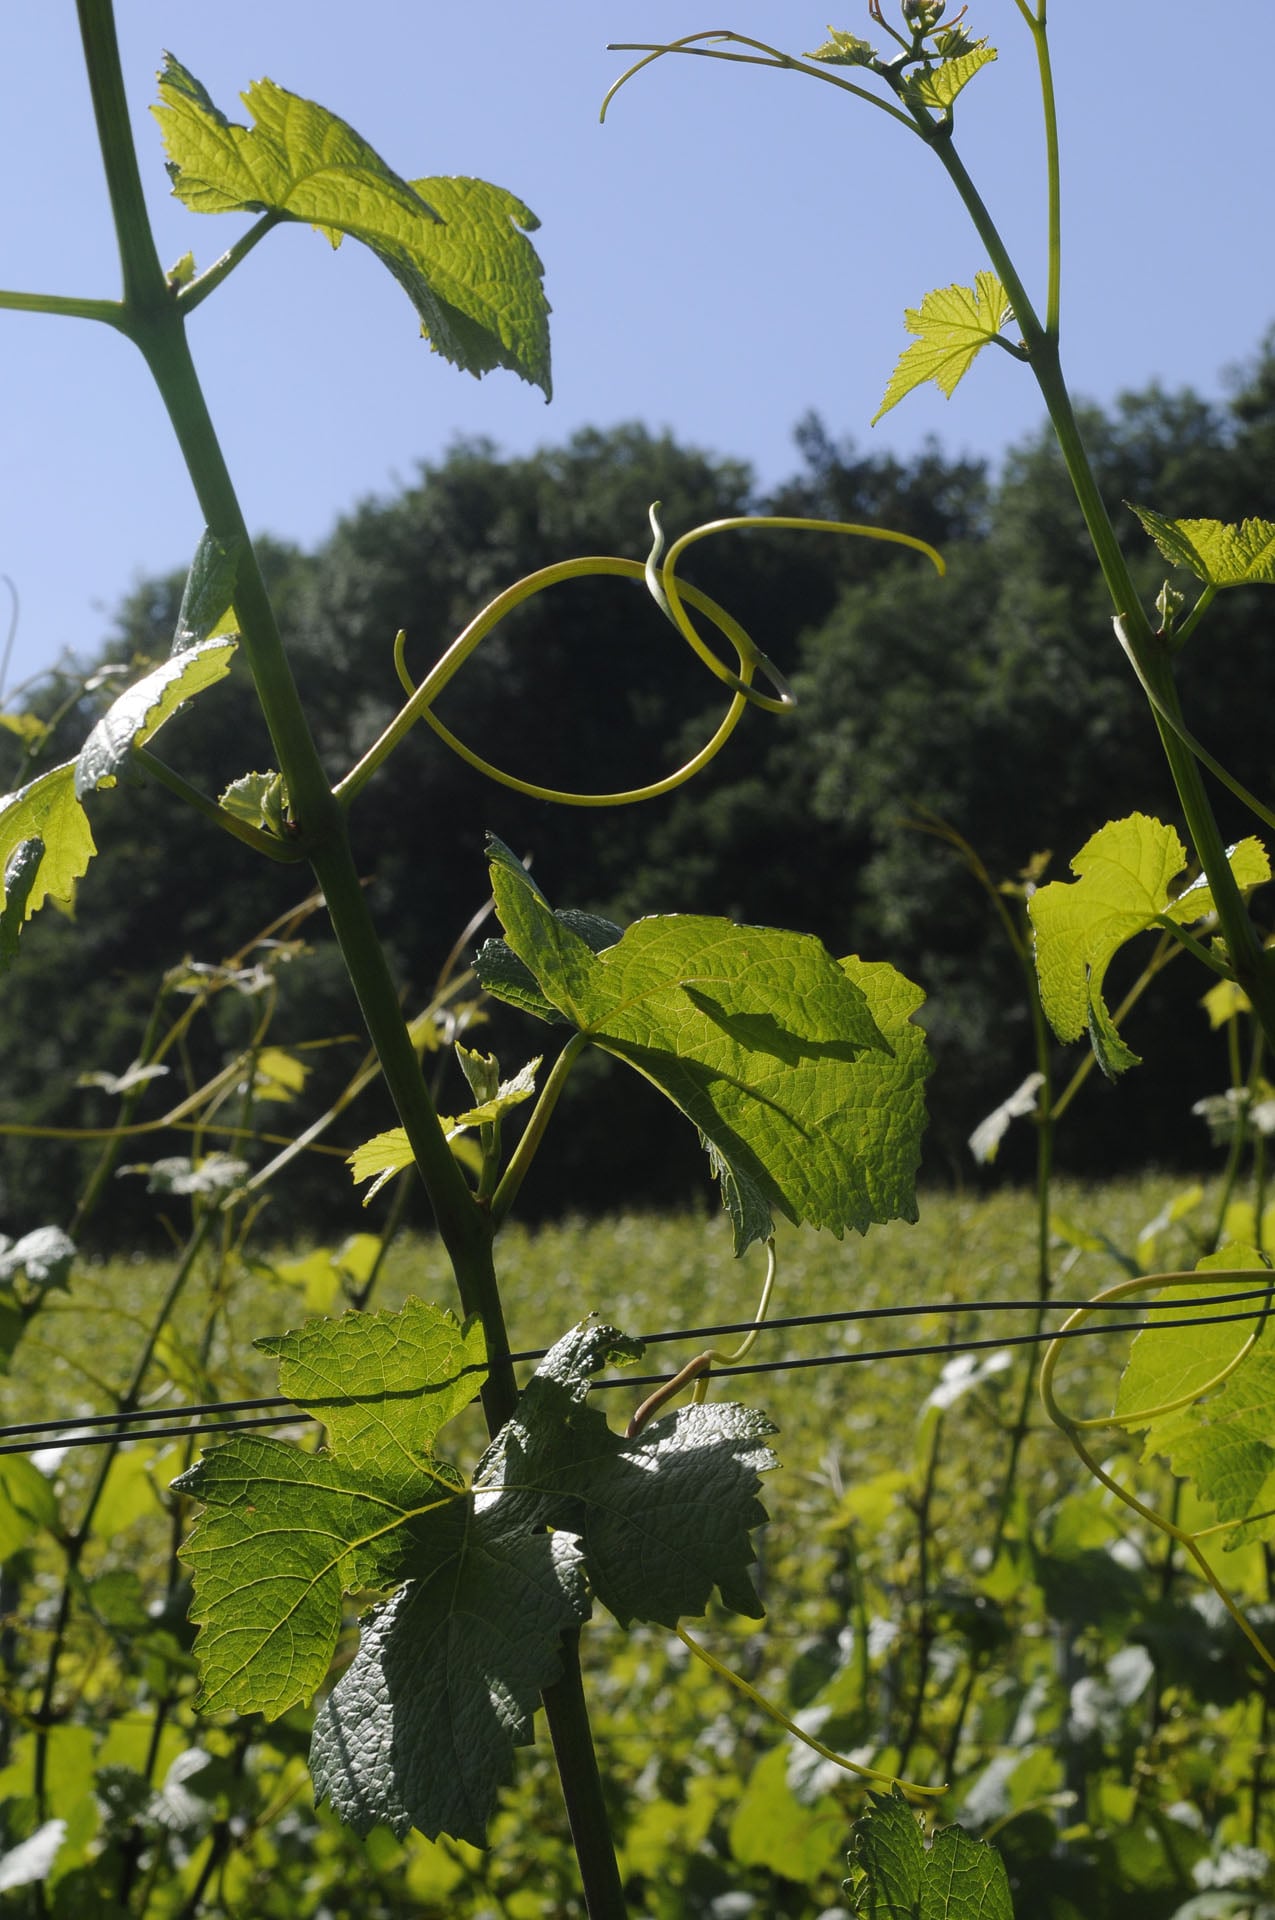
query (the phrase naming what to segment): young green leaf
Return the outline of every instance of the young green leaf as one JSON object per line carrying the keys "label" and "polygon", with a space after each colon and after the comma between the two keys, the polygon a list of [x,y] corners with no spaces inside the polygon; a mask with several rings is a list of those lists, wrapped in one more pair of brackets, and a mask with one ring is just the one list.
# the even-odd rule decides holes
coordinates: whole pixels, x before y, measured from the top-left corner
{"label": "young green leaf", "polygon": [[481,180],[433,178],[412,183],[393,171],[358,133],[335,114],[266,80],[252,83],[242,97],[253,119],[251,128],[232,122],[217,109],[200,83],[170,54],[159,76],[160,105],[153,109],[162,129],[174,191],[187,207],[200,212],[255,211],[314,225],[337,246],[346,234],[368,246],[405,287],[433,349],[476,376],[504,366],[550,394],[548,315],[539,260],[526,236],[539,222],[515,195]]}
{"label": "young green leaf", "polygon": [[[838,962],[812,937],[698,916],[654,917],[636,922],[600,955],[552,910],[509,850],[492,843],[492,884],[508,947],[531,978],[532,992],[602,1048],[625,1060],[662,1090],[695,1124],[709,1147],[734,1223],[737,1250],[768,1233],[771,1211],[840,1233],[897,1217],[915,1219],[914,1179],[924,1118],[923,1085],[928,1066],[924,1035],[911,1021],[922,994],[890,967],[849,958]],[[479,979],[492,994],[535,1010],[529,993],[507,990],[508,972],[485,964],[486,948],[478,963]]]}
{"label": "young green leaf", "polygon": [[1258,584],[1275,584],[1275,523],[1252,518],[1235,525],[1208,519],[1167,519],[1151,510],[1136,505],[1131,508],[1170,564],[1187,568],[1208,585],[1218,588]]}
{"label": "young green leaf", "polygon": [[829,40],[818,48],[808,53],[804,57],[832,65],[869,66],[877,57],[876,51],[870,43],[848,32],[828,26]]}
{"label": "young green leaf", "polygon": [[145,745],[187,700],[227,675],[238,640],[231,635],[197,642],[170,658],[120,695],[90,733],[76,763],[75,785],[77,797],[116,785],[121,767],[134,747]]}
{"label": "young green leaf", "polygon": [[873,425],[913,390],[931,379],[948,398],[984,346],[1001,338],[1001,328],[1014,317],[1006,290],[996,275],[986,269],[976,274],[974,289],[955,285],[926,294],[920,309],[908,309],[905,314],[906,330],[919,337],[900,356]]}
{"label": "young green leaf", "polygon": [[860,1920],[1015,1920],[1004,1860],[991,1846],[972,1838],[957,1826],[941,1829],[927,1849],[916,1817],[896,1786],[891,1796],[871,1795],[870,1809],[855,1825],[849,1880],[844,1884]]}
{"label": "young green leaf", "polygon": [[911,104],[946,113],[959,94],[981,69],[997,59],[997,51],[981,40],[968,50],[933,67],[916,72],[907,79],[903,87],[904,98]]}
{"label": "young green leaf", "polygon": [[49,770],[12,794],[0,797],[0,870],[5,874],[6,900],[11,864],[24,843],[38,839],[45,849],[34,876],[29,877],[25,860],[20,866],[20,881],[26,892],[24,918],[28,918],[49,898],[68,904],[74,899],[75,883],[84,873],[96,849],[87,818],[76,794],[76,761],[71,761]]}
{"label": "young green leaf", "polygon": [[251,772],[230,783],[219,797],[219,805],[233,817],[245,821],[256,829],[282,837],[287,828],[289,809],[286,785],[281,774],[273,772]]}
{"label": "young green leaf", "polygon": [[[1173,897],[1169,888],[1187,859],[1180,839],[1173,828],[1139,813],[1101,827],[1071,860],[1074,882],[1052,882],[1036,890],[1029,903],[1042,1005],[1060,1041],[1076,1040],[1088,1029],[1100,1067],[1111,1077],[1138,1061],[1113,1027],[1102,993],[1106,969],[1119,948],[1138,933],[1165,919],[1186,927],[1214,912],[1208,884],[1198,880]],[[1270,878],[1269,858],[1259,842],[1249,837],[1229,850],[1228,859],[1239,886],[1251,888]]]}
{"label": "young green leaf", "polygon": [[[348,1159],[355,1184],[370,1179],[374,1182],[363,1197],[365,1206],[392,1177],[415,1163],[405,1128],[397,1127],[378,1134],[362,1144]],[[454,1117],[440,1116],[440,1126],[451,1143],[466,1130],[493,1123],[514,1107],[532,1096],[535,1090],[535,1074],[541,1063],[541,1056],[535,1056],[511,1080],[501,1083],[494,1097]]]}

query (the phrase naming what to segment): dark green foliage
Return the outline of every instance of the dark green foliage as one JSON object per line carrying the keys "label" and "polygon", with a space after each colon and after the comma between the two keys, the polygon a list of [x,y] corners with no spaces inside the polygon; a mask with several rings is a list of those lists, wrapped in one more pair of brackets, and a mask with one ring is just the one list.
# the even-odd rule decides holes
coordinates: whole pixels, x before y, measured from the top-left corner
{"label": "dark green foliage", "polygon": [[[802,702],[794,716],[750,715],[704,779],[642,808],[583,816],[491,786],[419,729],[360,798],[353,823],[373,902],[412,993],[424,998],[450,942],[480,902],[483,826],[531,857],[544,886],[618,919],[685,908],[815,932],[834,952],[886,952],[927,991],[925,1020],[938,1060],[925,1165],[932,1177],[966,1169],[964,1135],[1027,1069],[1029,1040],[1019,978],[977,887],[947,846],[906,824],[927,808],[959,830],[999,881],[1051,846],[1060,865],[1105,819],[1139,808],[1174,822],[1173,794],[1138,692],[1116,645],[1063,465],[1046,438],[1016,451],[994,489],[979,466],[928,448],[908,464],[836,444],[814,417],[797,429],[803,470],[762,503],[746,469],[628,426],[510,462],[485,443],[462,443],[398,497],[359,506],[311,560],[266,543],[265,566],[325,759],[335,777],[363,751],[400,702],[388,650],[400,626],[418,678],[485,601],[526,571],[576,552],[645,553],[649,501],[660,497],[669,529],[755,506],[884,524],[937,543],[950,563],[944,582],[874,543],[774,534],[726,537],[695,548],[693,578],[738,613],[794,680]],[[32,963],[11,973],[0,1012],[0,1037],[22,1030],[24,1049],[6,1045],[5,1115],[43,1122],[104,1117],[100,1096],[67,1093],[71,1060],[117,1071],[133,1057],[148,990],[138,976],[189,955],[217,960],[301,896],[301,875],[257,860],[161,795],[124,789],[108,798],[75,929],[44,915],[24,933]],[[476,651],[439,703],[441,718],[500,767],[586,792],[659,776],[705,739],[722,692],[628,582],[575,581],[530,601]],[[1165,516],[1272,514],[1273,344],[1267,341],[1225,407],[1152,388],[1082,422],[1107,499],[1152,499]],[[622,1164],[652,1202],[696,1191],[703,1176],[695,1145],[649,1125],[645,1088],[618,1097],[604,1062],[586,1062],[564,1097],[583,1124],[562,1129],[524,1195],[533,1212],[612,1192]],[[1216,1046],[1193,1007],[1196,986],[1166,976],[1130,1038],[1150,1064],[1114,1096],[1089,1092],[1087,1127],[1072,1147],[1088,1161],[1202,1153],[1206,1141],[1183,1135],[1161,1073],[1181,1074],[1192,1096],[1212,1089]],[[1182,660],[1188,710],[1205,744],[1225,742],[1233,771],[1260,788],[1269,752],[1264,701],[1243,696],[1266,673],[1261,595],[1221,595],[1207,640]],[[183,774],[212,793],[272,759],[240,667],[202,702],[198,727],[174,720],[163,745]],[[351,1031],[357,1017],[314,920],[315,956],[282,977],[283,1034]],[[178,623],[181,579],[143,586],[123,609],[105,659],[163,658]],[[1117,522],[1148,600],[1166,569],[1131,512]],[[110,689],[75,702],[41,765],[73,752]],[[5,1152],[9,1230],[25,1226],[30,1144]],[[1175,1022],[1174,1064],[1153,1044],[1156,1019]],[[1221,795],[1223,827],[1236,838],[1250,823]],[[473,821],[472,833],[432,834],[438,819]],[[60,1010],[56,1032],[35,1016],[52,993]],[[294,1204],[324,1207],[332,1187],[323,1182]],[[45,1178],[71,1150],[41,1147]],[[34,704],[47,714],[66,696],[51,686]],[[420,883],[427,837],[432,886]]]}

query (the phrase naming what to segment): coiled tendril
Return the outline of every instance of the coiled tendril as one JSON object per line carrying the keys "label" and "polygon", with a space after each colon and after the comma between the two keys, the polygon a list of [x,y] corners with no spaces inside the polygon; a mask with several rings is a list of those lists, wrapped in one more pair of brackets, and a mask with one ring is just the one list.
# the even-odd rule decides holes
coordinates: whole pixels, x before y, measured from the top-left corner
{"label": "coiled tendril", "polygon": [[[347,804],[420,719],[456,754],[485,776],[528,797],[577,807],[607,807],[631,804],[670,792],[702,770],[724,746],[749,704],[777,714],[795,707],[795,697],[781,673],[733,616],[708,594],[677,579],[677,564],[689,545],[715,534],[742,529],[781,529],[836,533],[906,546],[924,554],[942,575],[946,566],[937,550],[917,537],[887,529],[795,516],[735,516],[706,523],[681,536],[666,552],[658,502],[649,511],[655,541],[645,563],[614,556],[587,556],[557,563],[527,575],[492,600],[458,636],[418,686],[412,680],[405,664],[406,635],[400,631],[394,643],[394,665],[408,698],[393,721],[334,790],[337,798]],[[538,785],[496,767],[458,739],[433,712],[434,703],[477,646],[510,612],[539,593],[568,579],[608,575],[643,582],[657,606],[713,675],[732,691],[732,701],[712,737],[678,770],[643,786],[601,793],[580,793]],[[698,631],[688,608],[705,615],[736,653],[737,671],[724,663]],[[753,683],[760,673],[774,690],[765,693]]]}

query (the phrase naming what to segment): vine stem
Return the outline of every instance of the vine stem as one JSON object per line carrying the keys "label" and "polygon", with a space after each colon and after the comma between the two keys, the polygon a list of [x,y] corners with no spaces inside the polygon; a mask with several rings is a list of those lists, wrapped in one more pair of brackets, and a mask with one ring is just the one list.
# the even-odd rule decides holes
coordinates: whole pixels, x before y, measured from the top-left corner
{"label": "vine stem", "polygon": [[[124,302],[116,322],[143,354],[166,407],[207,526],[218,539],[241,554],[233,595],[242,643],[285,781],[302,844],[324,895],[334,933],[395,1107],[408,1138],[454,1272],[465,1312],[479,1314],[486,1334],[489,1374],[482,1393],[486,1423],[494,1435],[515,1410],[517,1391],[492,1253],[493,1227],[487,1212],[477,1207],[440,1127],[354,863],[342,808],[324,773],[282,644],[277,622],[192,359],[177,296],[160,267],[142,190],[128,113],[111,0],[77,0],[77,14],[121,260]],[[581,1837],[580,1863],[590,1920],[623,1920],[624,1907],[576,1659],[565,1649],[563,1678],[544,1695],[573,1826]]]}
{"label": "vine stem", "polygon": [[1275,1045],[1275,972],[1250,918],[1231,868],[1195,755],[1181,737],[1183,724],[1170,647],[1155,636],[1141,603],[1093,471],[1062,370],[1056,335],[1042,326],[1001,235],[948,136],[934,139],[933,150],[954,184],[1007,291],[1079,506],[1121,629],[1121,639],[1147,694],[1192,842],[1210,887],[1234,976],[1248,994],[1267,1039]]}

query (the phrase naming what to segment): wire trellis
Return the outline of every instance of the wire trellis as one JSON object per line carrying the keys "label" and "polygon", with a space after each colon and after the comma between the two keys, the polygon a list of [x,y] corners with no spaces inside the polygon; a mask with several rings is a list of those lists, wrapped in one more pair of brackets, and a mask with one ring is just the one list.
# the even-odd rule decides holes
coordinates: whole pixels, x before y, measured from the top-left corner
{"label": "wire trellis", "polygon": [[[1254,1288],[1150,1303],[1156,1313],[1172,1312],[1172,1320],[1123,1319],[1056,1330],[1041,1328],[1028,1332],[724,1364],[711,1367],[713,1379],[938,1356],[951,1359],[963,1354],[1145,1330],[1151,1325],[1181,1330],[1265,1319],[1275,1305],[1275,1282]],[[245,1399],[132,1409],[0,1426],[0,1455],[116,1444],[129,1440],[216,1437],[255,1428],[323,1422],[278,1394]],[[1082,1306],[1095,1313],[1127,1313],[1125,1301],[1048,1300],[1017,1300],[911,1303],[663,1330],[641,1337],[644,1345],[881,1320],[967,1314],[1071,1312]],[[627,1373],[594,1382],[592,1390],[661,1386],[669,1375]],[[524,1364],[544,1359],[548,1347],[512,1353],[512,1362]],[[1217,1307],[1242,1307],[1243,1311],[1219,1313]]]}

